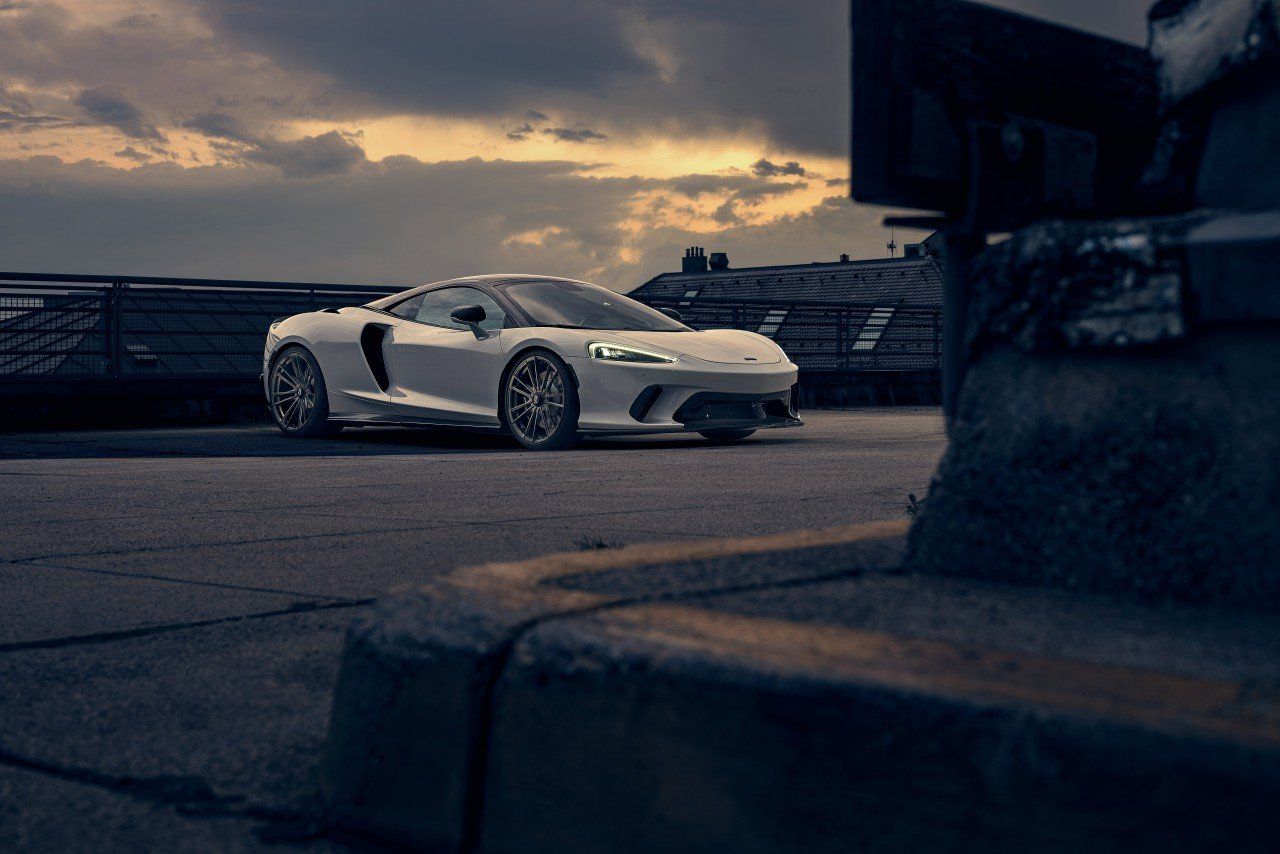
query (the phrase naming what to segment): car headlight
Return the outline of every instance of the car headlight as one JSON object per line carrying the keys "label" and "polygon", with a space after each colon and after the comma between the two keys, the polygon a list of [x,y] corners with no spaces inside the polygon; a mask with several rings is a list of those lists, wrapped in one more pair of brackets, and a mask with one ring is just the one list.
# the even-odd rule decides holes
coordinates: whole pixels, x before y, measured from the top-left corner
{"label": "car headlight", "polygon": [[605,342],[595,342],[588,345],[588,353],[591,358],[607,361],[642,363],[670,363],[678,361],[676,357],[625,345]]}

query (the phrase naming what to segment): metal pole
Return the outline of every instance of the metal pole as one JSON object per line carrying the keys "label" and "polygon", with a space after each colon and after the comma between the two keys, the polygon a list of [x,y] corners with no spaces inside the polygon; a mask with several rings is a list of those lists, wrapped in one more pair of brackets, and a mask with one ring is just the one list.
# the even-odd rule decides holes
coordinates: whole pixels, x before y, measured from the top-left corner
{"label": "metal pole", "polygon": [[981,236],[976,236],[957,225],[949,224],[946,231],[946,249],[944,265],[944,284],[942,324],[942,385],[944,409],[948,422],[954,419],[957,410],[958,398],[967,367],[964,338],[967,320],[969,295],[968,282],[974,258],[986,243]]}

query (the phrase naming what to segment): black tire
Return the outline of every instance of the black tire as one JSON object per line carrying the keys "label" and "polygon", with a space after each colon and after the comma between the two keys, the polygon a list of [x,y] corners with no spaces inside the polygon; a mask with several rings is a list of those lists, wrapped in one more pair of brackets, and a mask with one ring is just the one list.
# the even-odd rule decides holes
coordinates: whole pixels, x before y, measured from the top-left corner
{"label": "black tire", "polygon": [[720,442],[730,442],[739,441],[748,438],[757,431],[754,429],[742,429],[740,430],[718,430],[700,431],[700,435],[710,440]]}
{"label": "black tire", "polygon": [[[299,345],[291,345],[282,349],[272,361],[267,381],[268,409],[277,426],[286,436],[306,438],[332,436],[342,430],[341,425],[328,423],[327,388],[318,362],[306,348]],[[295,400],[296,404],[290,405],[289,400]]]}
{"label": "black tire", "polygon": [[529,450],[562,450],[575,446],[581,439],[577,429],[580,407],[574,378],[568,367],[557,355],[546,349],[530,349],[522,352],[513,360],[504,373],[499,391],[501,420],[513,438]]}

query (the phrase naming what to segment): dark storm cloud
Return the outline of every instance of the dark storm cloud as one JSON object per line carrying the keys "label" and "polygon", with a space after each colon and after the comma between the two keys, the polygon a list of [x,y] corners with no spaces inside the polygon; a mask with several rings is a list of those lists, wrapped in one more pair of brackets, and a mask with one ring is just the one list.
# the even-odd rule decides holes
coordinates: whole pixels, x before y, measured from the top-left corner
{"label": "dark storm cloud", "polygon": [[271,0],[199,0],[201,8],[221,33],[290,67],[318,69],[394,108],[483,113],[509,109],[532,89],[577,91],[596,90],[618,78],[649,71],[649,64],[635,53],[624,36],[621,11],[615,3],[589,0],[475,0],[465,3],[423,3],[416,0]]}
{"label": "dark storm cloud", "polygon": [[535,130],[527,121],[521,125],[507,132],[505,135],[508,140],[518,142],[527,140],[529,135]]}
{"label": "dark storm cloud", "polygon": [[20,113],[29,113],[33,108],[30,99],[24,95],[14,91],[4,84],[0,83],[0,109]]}
{"label": "dark storm cloud", "polygon": [[73,121],[54,115],[43,114],[37,111],[28,97],[15,91],[0,83],[0,132],[10,131],[21,132],[53,127],[62,127],[74,125]]}
{"label": "dark storm cloud", "polygon": [[696,173],[657,181],[663,187],[693,198],[705,195],[726,194],[737,200],[753,203],[768,197],[788,194],[806,188],[806,182],[777,182],[741,174],[700,174]]}
{"label": "dark storm cloud", "polygon": [[115,156],[140,162],[149,162],[151,159],[151,155],[139,151],[135,148],[131,146],[127,146],[114,152]]}
{"label": "dark storm cloud", "polygon": [[278,168],[288,178],[313,178],[348,173],[369,163],[363,148],[353,135],[332,131],[295,140],[281,140],[272,136],[256,134],[247,129],[235,116],[220,112],[205,112],[183,122],[183,128],[197,132],[211,139],[211,147],[226,162],[269,165]]}
{"label": "dark storm cloud", "polygon": [[[413,284],[458,275],[517,269],[593,279],[625,291],[660,272],[678,268],[681,247],[696,244],[730,252],[736,263],[792,263],[835,258],[840,251],[883,255],[880,213],[833,198],[809,212],[760,224],[742,224],[730,208],[721,213],[722,232],[696,234],[674,225],[628,231],[636,193],[667,189],[653,179],[584,177],[575,162],[468,161],[427,164],[402,156],[363,166],[339,178],[286,181],[276,169],[222,166],[184,169],[172,164],[145,164],[126,171],[88,162],[64,163],[50,156],[0,162],[0,253],[15,267],[34,269],[116,269],[145,274]],[[519,234],[551,228],[556,232],[540,243],[513,239]],[[639,253],[639,261],[620,260],[623,245]]]}
{"label": "dark storm cloud", "polygon": [[[20,85],[45,114],[62,115],[85,124],[113,124],[134,139],[149,139],[188,116],[212,109],[232,113],[249,127],[270,127],[296,118],[330,120],[342,112],[330,99],[347,92],[322,74],[293,74],[214,35],[198,21],[191,21],[186,0],[150,0],[156,12],[113,20],[103,15],[76,15],[68,1],[41,0],[0,16],[0,80]],[[79,92],[87,108],[87,113],[75,101]],[[77,0],[81,8],[91,6],[91,0]]]}
{"label": "dark storm cloud", "polygon": [[319,135],[290,141],[267,139],[246,150],[243,156],[246,161],[278,167],[287,178],[311,178],[349,173],[368,162],[364,149],[349,136],[336,131],[330,131]]}
{"label": "dark storm cloud", "polygon": [[142,110],[121,94],[106,87],[98,87],[82,90],[74,101],[89,117],[94,123],[114,128],[130,138],[166,142],[167,138],[156,126],[148,122]]}
{"label": "dark storm cloud", "polygon": [[711,215],[712,220],[722,225],[735,225],[740,224],[744,221],[736,212],[736,203],[732,200],[727,200],[716,208]]}
{"label": "dark storm cloud", "polygon": [[182,126],[187,129],[195,131],[209,137],[248,143],[258,143],[258,138],[244,127],[243,123],[235,116],[224,112],[203,112],[183,122]]}
{"label": "dark storm cloud", "polygon": [[[642,179],[580,178],[577,164],[565,162],[528,163],[469,161],[427,164],[400,155],[334,179],[285,181],[275,169],[227,166],[184,169],[168,165],[143,165],[128,172],[86,162],[66,164],[48,156],[0,162],[0,252],[14,264],[37,264],[37,269],[71,267],[127,269],[135,273],[173,271],[180,274],[412,283],[499,269],[526,269],[581,273],[613,264],[625,236],[621,230],[627,200],[646,185]],[[543,246],[528,246],[509,241],[513,235],[549,227],[564,232]]]}
{"label": "dark storm cloud", "polygon": [[[699,135],[762,128],[782,147],[833,153],[844,151],[847,61],[847,0],[765,0],[684,2],[680,0],[475,0],[466,4],[422,3],[415,0],[378,0],[357,4],[341,0],[198,0],[199,7],[225,42],[267,56],[289,71],[326,74],[349,95],[337,99],[368,114],[409,112],[491,116],[523,115],[529,120],[597,118],[602,133]],[[528,110],[530,100],[556,108]]]}
{"label": "dark storm cloud", "polygon": [[785,195],[807,188],[808,184],[804,182],[788,182],[786,183],[768,183],[742,187],[734,192],[733,198],[751,204],[755,204],[767,198],[776,196]]}
{"label": "dark storm cloud", "polygon": [[550,135],[561,141],[581,143],[606,139],[606,135],[589,129],[567,128],[544,128],[540,132],[545,135]]}
{"label": "dark storm cloud", "polygon": [[769,177],[783,175],[806,176],[806,170],[798,161],[789,161],[780,165],[763,158],[752,164],[752,172],[758,176]]}
{"label": "dark storm cloud", "polygon": [[[571,128],[586,120],[594,131],[615,138],[760,133],[778,150],[841,157],[847,153],[849,0],[474,0],[466,4],[404,0],[271,0],[192,0],[213,30],[175,25],[166,11],[89,24],[51,0],[0,5],[0,79],[19,80],[54,91],[107,89],[128,94],[128,104],[146,117],[109,113],[121,130],[139,139],[179,117],[213,109],[236,115],[249,128],[262,129],[293,119],[351,122],[387,114],[442,114],[544,123]],[[995,0],[1004,5],[1140,40],[1147,0]]]}
{"label": "dark storm cloud", "polygon": [[0,131],[7,132],[23,132],[52,127],[63,127],[74,126],[75,123],[56,116],[40,115],[23,115],[0,109]]}

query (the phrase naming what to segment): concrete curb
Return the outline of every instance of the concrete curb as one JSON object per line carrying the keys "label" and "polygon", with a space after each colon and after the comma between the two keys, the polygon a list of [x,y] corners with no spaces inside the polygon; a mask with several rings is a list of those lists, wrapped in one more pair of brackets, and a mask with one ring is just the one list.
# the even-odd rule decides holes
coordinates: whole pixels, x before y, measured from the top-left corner
{"label": "concrete curb", "polygon": [[[717,612],[695,606],[707,596],[893,570],[902,561],[904,524],[881,523],[779,536],[633,547],[480,567],[386,598],[349,633],[322,769],[322,790],[334,825],[400,845],[457,851],[837,850],[953,846],[1085,847],[1259,847],[1280,825],[1270,806],[1280,794],[1280,701],[1245,684],[938,643],[874,632]],[[644,594],[609,595],[562,582],[648,567]],[[756,560],[751,577],[703,577],[698,564],[731,557],[736,565]],[[824,558],[789,564],[780,558],[800,548]]]}

